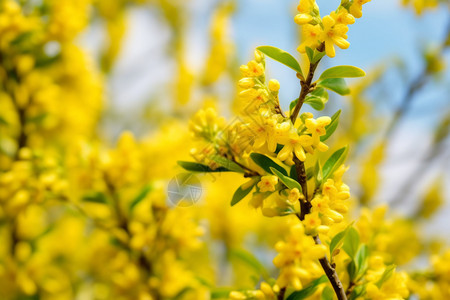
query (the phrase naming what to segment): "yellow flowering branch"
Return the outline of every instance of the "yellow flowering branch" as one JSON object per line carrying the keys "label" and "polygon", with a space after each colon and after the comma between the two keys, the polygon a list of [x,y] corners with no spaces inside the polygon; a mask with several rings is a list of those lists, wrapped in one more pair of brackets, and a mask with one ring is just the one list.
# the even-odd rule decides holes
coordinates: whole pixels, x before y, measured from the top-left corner
{"label": "yellow flowering branch", "polygon": [[[307,177],[304,162],[300,161],[294,154],[293,159],[297,174],[298,181],[302,188],[304,199],[300,199],[301,212],[297,216],[300,221],[304,220],[307,214],[311,213],[311,205],[309,197],[308,199]],[[319,261],[335,292],[339,300],[346,300],[347,296],[342,284],[335,269],[335,266],[331,264],[327,257],[325,256],[319,259]],[[306,97],[314,86],[312,83],[315,71],[321,59],[319,59],[316,63],[311,63],[306,81],[301,80],[301,92],[298,101],[290,118],[292,123],[295,124],[295,122]],[[314,240],[317,245],[322,244],[318,235],[314,235]],[[322,53],[325,49],[325,44],[323,43],[316,49]],[[278,298],[283,300],[283,296]],[[279,296],[282,294],[280,290]]]}

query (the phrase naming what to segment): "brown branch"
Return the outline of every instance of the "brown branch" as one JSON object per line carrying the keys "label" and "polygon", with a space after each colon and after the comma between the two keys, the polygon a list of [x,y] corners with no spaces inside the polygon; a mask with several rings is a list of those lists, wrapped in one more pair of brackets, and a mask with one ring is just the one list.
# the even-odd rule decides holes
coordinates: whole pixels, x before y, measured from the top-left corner
{"label": "brown branch", "polygon": [[[313,86],[312,81],[316,69],[321,60],[320,58],[317,62],[313,63],[311,63],[309,69],[307,78],[303,82],[303,80],[300,81],[301,87],[300,95],[299,96],[298,101],[290,117],[292,123],[295,124],[295,122],[306,97],[311,90]],[[322,52],[324,51],[324,44],[322,43],[317,49],[317,51]]]}
{"label": "brown branch", "polygon": [[[347,296],[342,284],[339,278],[335,269],[335,266],[331,264],[326,256],[322,257],[324,258],[319,259],[319,261],[325,273],[329,280],[332,285],[338,299],[341,300],[347,300]],[[319,238],[318,235],[314,236],[314,240],[317,245],[321,244],[320,238]]]}
{"label": "brown branch", "polygon": [[286,287],[282,287],[284,288],[281,288],[277,298],[277,300],[284,300],[285,295],[286,291]]}
{"label": "brown branch", "polygon": [[[302,192],[304,196],[300,201],[301,212],[297,216],[300,221],[304,220],[305,216],[311,212],[311,203],[308,195],[307,178],[304,162],[300,161],[294,154],[293,160],[296,168],[297,178],[302,188]],[[326,256],[318,260],[319,261],[337,296],[338,300],[347,300],[346,293],[335,269],[335,266],[331,264]],[[314,73],[320,61],[319,59],[316,63],[310,65],[310,67],[306,81],[301,81],[301,90],[299,98],[291,117],[291,121],[294,125],[304,101],[306,97],[313,87],[312,80],[314,76]],[[320,237],[317,235],[313,237],[316,244],[321,244]],[[317,50],[320,51],[324,51],[324,44],[321,44]]]}

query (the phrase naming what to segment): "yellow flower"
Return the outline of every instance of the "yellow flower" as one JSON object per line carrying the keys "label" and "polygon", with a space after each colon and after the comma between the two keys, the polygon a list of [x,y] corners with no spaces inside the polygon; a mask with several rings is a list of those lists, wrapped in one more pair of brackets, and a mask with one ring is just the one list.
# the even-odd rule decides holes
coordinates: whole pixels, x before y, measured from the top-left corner
{"label": "yellow flower", "polygon": [[273,262],[275,266],[281,269],[281,271],[276,283],[277,287],[283,287],[292,286],[294,289],[299,290],[303,287],[302,281],[308,281],[316,277],[323,272],[318,264],[317,260],[325,256],[327,251],[326,247],[323,245],[316,245],[313,240],[309,236],[305,235],[305,231],[303,226],[301,223],[291,227],[289,234],[285,241],[280,241],[275,245],[278,255],[274,258]]}
{"label": "yellow flower", "polygon": [[297,5],[297,9],[299,13],[295,16],[294,21],[299,25],[303,25],[308,23],[313,20],[313,16],[311,14],[316,5],[315,0],[300,0],[298,7]]}
{"label": "yellow flower", "polygon": [[275,191],[275,186],[276,186],[278,182],[278,178],[277,176],[269,175],[267,176],[262,176],[260,181],[257,185],[261,193],[262,192],[271,191],[271,192]]}
{"label": "yellow flower", "polygon": [[305,120],[305,126],[307,127],[308,131],[312,135],[313,145],[318,148],[319,151],[325,151],[329,148],[326,145],[320,142],[320,137],[326,134],[326,130],[325,127],[331,123],[331,118],[326,116],[322,117],[320,117],[316,119],[309,118]]}
{"label": "yellow flower", "polygon": [[286,160],[291,152],[294,152],[296,157],[301,161],[306,161],[306,155],[303,147],[308,147],[313,144],[313,140],[310,136],[306,135],[299,135],[295,132],[290,132],[289,137],[280,139],[278,144],[285,145],[278,154],[277,158],[283,161]]}
{"label": "yellow flower", "polygon": [[358,18],[362,17],[362,5],[371,1],[372,0],[354,0],[352,4],[349,9],[350,13],[355,17]]}
{"label": "yellow flower", "polygon": [[319,40],[322,33],[322,29],[320,25],[315,25],[307,24],[302,27],[302,42],[298,48],[296,49],[301,53],[305,53],[306,49],[306,47],[311,47],[309,48],[315,49],[319,46],[320,42]]}
{"label": "yellow flower", "polygon": [[294,204],[303,196],[297,188],[293,188],[295,189],[291,189],[288,196],[288,200],[293,204]]}
{"label": "yellow flower", "polygon": [[337,13],[334,11],[330,13],[330,16],[335,20],[337,24],[342,24],[347,25],[355,23],[355,19],[353,15],[348,12],[345,8],[341,8]]}
{"label": "yellow flower", "polygon": [[348,27],[343,24],[339,24],[330,16],[325,16],[322,21],[324,28],[320,40],[325,42],[325,48],[326,54],[330,57],[335,57],[335,52],[334,45],[336,45],[342,49],[346,49],[349,47],[350,43],[346,40],[347,38],[346,32],[348,31]]}

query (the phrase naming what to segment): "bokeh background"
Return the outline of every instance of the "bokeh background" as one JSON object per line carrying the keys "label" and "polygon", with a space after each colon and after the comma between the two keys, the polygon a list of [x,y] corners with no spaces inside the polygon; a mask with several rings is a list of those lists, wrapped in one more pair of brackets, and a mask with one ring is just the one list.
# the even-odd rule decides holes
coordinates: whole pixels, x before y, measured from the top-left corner
{"label": "bokeh background", "polygon": [[[232,124],[235,115],[240,65],[253,59],[254,48],[261,45],[273,45],[303,58],[296,50],[301,38],[299,28],[293,21],[298,1],[288,0],[22,0],[0,0],[0,300],[81,299],[197,300],[226,299],[231,290],[254,289],[260,281],[279,274],[272,262],[275,255],[274,244],[287,234],[292,220],[288,218],[267,218],[243,201],[231,209],[229,204],[233,193],[245,180],[239,176],[225,173],[196,174],[201,197],[191,205],[176,205],[168,199],[172,181],[186,174],[176,161],[193,159],[189,150],[196,144],[189,132],[189,121],[200,108],[213,107]],[[345,177],[351,188],[352,196],[349,220],[358,220],[356,227],[373,229],[374,251],[380,251],[385,261],[418,276],[410,285],[416,299],[448,299],[449,280],[445,277],[442,282],[426,276],[447,260],[441,253],[450,243],[450,171],[450,84],[449,53],[450,11],[448,1],[420,0],[374,0],[364,5],[364,14],[348,31],[349,50],[338,50],[335,58],[322,60],[319,71],[338,65],[353,65],[366,70],[366,78],[348,80],[353,92],[347,96],[332,95],[325,109],[313,115],[330,115],[342,108],[339,128],[329,142],[331,150],[350,144],[350,152],[346,164],[351,167]],[[280,101],[285,110],[299,93],[298,81],[293,71],[267,59],[267,75],[281,82]],[[322,16],[331,12],[340,1],[318,0]]]}

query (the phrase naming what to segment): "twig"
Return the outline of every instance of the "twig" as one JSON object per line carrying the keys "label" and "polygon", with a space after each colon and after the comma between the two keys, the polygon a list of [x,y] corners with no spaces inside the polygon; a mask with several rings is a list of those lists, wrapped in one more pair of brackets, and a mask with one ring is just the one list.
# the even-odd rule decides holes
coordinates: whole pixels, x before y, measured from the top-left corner
{"label": "twig", "polygon": [[[293,160],[295,165],[298,181],[301,185],[304,198],[300,200],[301,212],[297,216],[300,221],[304,220],[305,216],[311,212],[311,204],[308,196],[307,179],[304,162],[300,161],[294,154]],[[335,292],[338,300],[347,300],[346,293],[335,269],[335,266],[331,264],[326,256],[318,260],[319,261]],[[306,97],[311,90],[312,86],[311,82],[314,76],[314,73],[320,61],[319,59],[316,63],[310,65],[308,76],[306,80],[301,82],[301,90],[299,98],[291,117],[291,122],[294,124]],[[321,244],[320,237],[317,235],[313,237],[316,244]],[[318,49],[318,51],[323,51],[323,43]],[[283,299],[282,297],[277,299]]]}

